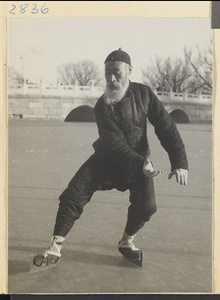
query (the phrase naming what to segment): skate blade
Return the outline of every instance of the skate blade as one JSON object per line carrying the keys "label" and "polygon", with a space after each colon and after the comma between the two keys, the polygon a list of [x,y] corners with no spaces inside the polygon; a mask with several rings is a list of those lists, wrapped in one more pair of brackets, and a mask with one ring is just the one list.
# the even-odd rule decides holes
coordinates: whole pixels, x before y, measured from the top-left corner
{"label": "skate blade", "polygon": [[142,268],[143,262],[143,253],[144,252],[140,251],[140,257],[136,258],[134,258],[131,256],[127,255],[123,255],[123,257],[132,263],[141,268]]}
{"label": "skate blade", "polygon": [[43,264],[40,266],[38,266],[34,265],[33,260],[33,258],[37,255],[31,255],[30,260],[30,269],[29,273],[33,273],[43,271],[43,270],[51,268],[56,266],[57,263],[47,264]]}

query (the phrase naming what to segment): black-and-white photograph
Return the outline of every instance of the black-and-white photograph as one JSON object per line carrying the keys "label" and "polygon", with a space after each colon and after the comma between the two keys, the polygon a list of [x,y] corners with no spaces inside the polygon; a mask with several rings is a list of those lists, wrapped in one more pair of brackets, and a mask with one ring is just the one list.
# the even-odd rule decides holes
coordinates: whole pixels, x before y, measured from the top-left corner
{"label": "black-and-white photograph", "polygon": [[8,293],[54,293],[58,294],[133,293],[212,293],[212,35],[210,18],[111,18],[12,18],[8,20],[8,274]]}

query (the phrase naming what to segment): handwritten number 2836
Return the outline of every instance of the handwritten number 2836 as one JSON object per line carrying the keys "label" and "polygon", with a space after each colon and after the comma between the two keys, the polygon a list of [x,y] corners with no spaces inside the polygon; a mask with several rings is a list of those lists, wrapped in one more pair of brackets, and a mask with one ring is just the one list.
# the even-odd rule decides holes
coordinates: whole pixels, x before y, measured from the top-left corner
{"label": "handwritten number 2836", "polygon": [[[20,5],[20,13],[24,14],[25,13],[27,8],[30,5],[26,3],[25,5]],[[37,14],[39,11],[39,9],[37,9],[37,4],[33,4],[34,8],[33,6],[31,13],[33,14]],[[44,3],[41,8],[41,10],[40,10],[42,14],[44,14],[48,13],[49,9],[48,8],[44,8],[45,4],[46,3]],[[12,5],[13,8],[9,11],[9,13],[15,15],[15,11],[16,7],[15,5]]]}

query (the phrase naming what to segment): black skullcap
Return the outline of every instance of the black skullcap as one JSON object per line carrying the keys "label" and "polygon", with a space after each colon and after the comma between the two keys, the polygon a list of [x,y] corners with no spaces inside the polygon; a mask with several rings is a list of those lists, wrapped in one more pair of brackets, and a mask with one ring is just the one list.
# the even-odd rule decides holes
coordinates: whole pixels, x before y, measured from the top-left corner
{"label": "black skullcap", "polygon": [[118,49],[120,50],[116,50],[110,53],[107,57],[104,63],[108,62],[109,61],[121,61],[126,63],[130,65],[131,65],[131,60],[129,55],[125,52],[121,50],[121,48]]}

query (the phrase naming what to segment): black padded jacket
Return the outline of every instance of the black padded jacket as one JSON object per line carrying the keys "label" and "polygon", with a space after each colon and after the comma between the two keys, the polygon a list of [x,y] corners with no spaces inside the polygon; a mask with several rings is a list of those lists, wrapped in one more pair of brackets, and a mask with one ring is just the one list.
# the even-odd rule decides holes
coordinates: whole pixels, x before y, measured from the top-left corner
{"label": "black padded jacket", "polygon": [[142,172],[144,162],[150,154],[149,144],[147,137],[147,118],[155,128],[155,132],[163,147],[168,153],[171,165],[171,171],[179,168],[188,169],[188,163],[184,144],[173,119],[156,96],[148,86],[138,83],[130,82],[129,87],[124,97],[118,102],[111,105],[107,104],[104,100],[104,94],[99,98],[94,108],[95,115],[99,134],[99,139],[93,143],[96,155],[103,159],[108,161],[119,168],[124,174],[134,174],[138,172]]}

